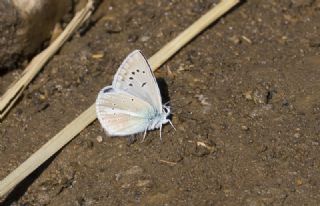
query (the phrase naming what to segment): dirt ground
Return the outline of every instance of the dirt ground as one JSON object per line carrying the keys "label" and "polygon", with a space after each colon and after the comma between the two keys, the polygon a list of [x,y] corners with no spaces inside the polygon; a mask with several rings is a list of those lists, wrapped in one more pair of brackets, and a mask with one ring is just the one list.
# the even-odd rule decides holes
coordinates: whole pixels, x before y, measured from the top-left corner
{"label": "dirt ground", "polygon": [[[314,0],[249,0],[238,6],[192,41],[157,71],[155,75],[165,81],[171,101],[175,131],[168,125],[163,128],[163,143],[159,139],[159,131],[149,132],[145,142],[129,144],[128,138],[111,138],[106,136],[97,121],[88,127],[61,151],[22,183],[3,201],[3,205],[196,205],[245,205],[252,206],[275,205],[319,205],[320,199],[320,80],[320,0]],[[176,1],[172,0],[150,1],[139,0],[131,1],[107,0],[100,5],[92,20],[92,24],[70,40],[34,80],[14,108],[0,125],[0,178],[3,178],[94,102],[99,90],[110,83],[120,63],[133,49],[141,49],[148,58],[209,9],[215,1],[209,0]],[[22,72],[22,68],[0,74],[0,94],[4,93],[8,85]]]}

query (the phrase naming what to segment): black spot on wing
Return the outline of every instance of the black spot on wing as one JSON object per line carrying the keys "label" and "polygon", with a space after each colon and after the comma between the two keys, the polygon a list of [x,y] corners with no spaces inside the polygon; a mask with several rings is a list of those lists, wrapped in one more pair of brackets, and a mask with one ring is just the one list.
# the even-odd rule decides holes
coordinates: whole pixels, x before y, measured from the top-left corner
{"label": "black spot on wing", "polygon": [[131,80],[135,79],[133,77],[129,77],[130,81]]}
{"label": "black spot on wing", "polygon": [[141,87],[144,87],[147,83],[148,82],[143,82],[145,83],[142,83]]}
{"label": "black spot on wing", "polygon": [[135,72],[131,72],[132,75],[135,75]]}
{"label": "black spot on wing", "polygon": [[104,88],[103,93],[105,93],[112,92],[113,90],[113,88],[111,87],[109,87],[105,89]]}
{"label": "black spot on wing", "polygon": [[138,69],[135,71],[140,72],[140,70]]}

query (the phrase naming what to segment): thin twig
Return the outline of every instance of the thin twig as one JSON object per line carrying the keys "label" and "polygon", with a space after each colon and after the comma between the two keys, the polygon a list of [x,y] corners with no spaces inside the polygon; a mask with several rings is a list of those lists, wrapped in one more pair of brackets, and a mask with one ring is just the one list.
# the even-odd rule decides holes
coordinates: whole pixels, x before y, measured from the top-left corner
{"label": "thin twig", "polygon": [[160,159],[159,162],[161,163],[165,163],[171,166],[175,166],[177,163],[178,162],[174,162]]}
{"label": "thin twig", "polygon": [[50,46],[33,58],[22,74],[21,78],[17,81],[10,85],[9,88],[1,98],[0,96],[0,120],[7,114],[17,100],[21,95],[27,86],[42,68],[47,62],[60,48],[74,32],[80,26],[88,19],[92,12],[93,8],[93,0],[89,0],[85,8],[80,11],[76,14],[72,20],[61,34]]}
{"label": "thin twig", "polygon": [[[85,128],[96,119],[95,105],[94,104],[69,124],[44,145],[23,163],[5,178],[0,183],[0,198],[6,194],[11,190],[21,181],[36,169],[71,140]],[[151,67],[155,70],[167,60],[193,38],[202,31],[209,25],[224,14],[240,1],[238,0],[222,0],[219,4],[212,9],[193,24],[178,36],[166,45],[149,59]]]}

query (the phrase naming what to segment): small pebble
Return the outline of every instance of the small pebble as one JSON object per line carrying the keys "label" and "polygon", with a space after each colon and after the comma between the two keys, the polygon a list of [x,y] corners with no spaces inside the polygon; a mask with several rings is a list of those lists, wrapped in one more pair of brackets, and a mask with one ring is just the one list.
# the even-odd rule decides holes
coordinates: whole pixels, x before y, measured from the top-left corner
{"label": "small pebble", "polygon": [[130,43],[133,43],[137,41],[138,37],[137,35],[131,34],[128,36],[128,40],[126,40]]}
{"label": "small pebble", "polygon": [[241,39],[237,36],[233,36],[228,39],[235,44],[240,44],[241,43]]}
{"label": "small pebble", "polygon": [[103,137],[99,135],[99,137],[98,135],[96,139],[98,143],[101,143],[103,141]]}
{"label": "small pebble", "polygon": [[244,131],[248,131],[250,129],[246,126],[244,125],[240,127],[242,128],[241,129]]}
{"label": "small pebble", "polygon": [[250,100],[254,99],[252,97],[252,91],[248,91],[246,92],[242,95],[246,98],[244,99]]}
{"label": "small pebble", "polygon": [[145,42],[149,40],[151,38],[148,36],[142,36],[140,39],[140,41]]}
{"label": "small pebble", "polygon": [[301,135],[302,134],[296,133],[294,135],[295,138],[299,138]]}
{"label": "small pebble", "polygon": [[267,93],[266,91],[256,89],[253,93],[253,101],[257,104],[262,104],[266,103],[266,99]]}
{"label": "small pebble", "polygon": [[151,187],[152,185],[152,181],[150,180],[138,180],[136,184],[137,187]]}
{"label": "small pebble", "polygon": [[301,180],[300,178],[296,180],[296,184],[297,186],[301,186],[303,183],[302,178]]}

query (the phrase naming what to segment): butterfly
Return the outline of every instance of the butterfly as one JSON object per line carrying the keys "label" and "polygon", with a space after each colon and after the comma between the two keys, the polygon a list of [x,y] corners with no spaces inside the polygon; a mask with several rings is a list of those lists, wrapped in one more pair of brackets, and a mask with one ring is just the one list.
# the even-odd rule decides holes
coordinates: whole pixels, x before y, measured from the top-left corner
{"label": "butterfly", "polygon": [[107,86],[100,91],[96,100],[96,108],[97,118],[107,134],[110,136],[125,136],[134,134],[144,132],[143,140],[145,139],[147,130],[160,129],[160,140],[161,136],[162,125],[169,122],[174,129],[174,126],[169,118],[170,112],[170,107],[162,104],[162,100],[159,88],[151,68],[147,60],[139,50],[135,50],[126,57],[115,75],[111,86]]}

